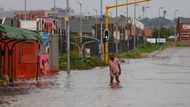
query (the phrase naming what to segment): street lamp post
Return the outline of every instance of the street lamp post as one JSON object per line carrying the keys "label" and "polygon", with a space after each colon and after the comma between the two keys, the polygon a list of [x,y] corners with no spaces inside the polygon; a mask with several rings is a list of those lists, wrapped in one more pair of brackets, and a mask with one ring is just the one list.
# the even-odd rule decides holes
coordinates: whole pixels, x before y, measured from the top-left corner
{"label": "street lamp post", "polygon": [[100,52],[100,56],[102,60],[104,59],[103,55],[104,57],[103,48],[103,0],[100,0],[100,49],[101,47],[99,54]]}
{"label": "street lamp post", "polygon": [[24,20],[26,20],[27,12],[27,0],[24,0],[24,5],[25,13]]}
{"label": "street lamp post", "polygon": [[66,23],[67,35],[67,72],[69,75],[70,71],[70,61],[71,63],[70,58],[70,25],[69,21],[70,13],[69,0],[66,1],[67,6],[66,4],[67,8],[66,6],[67,14],[66,20],[67,18],[66,22],[68,23]]}
{"label": "street lamp post", "polygon": [[[129,13],[129,9],[127,5],[126,8],[126,16],[128,20]],[[126,3],[128,3],[128,0],[126,0]]]}
{"label": "street lamp post", "polygon": [[[83,3],[79,2],[78,3],[80,7],[80,47],[82,46],[82,34],[83,36],[82,29],[82,4]],[[79,56],[82,57],[82,50],[80,49],[79,52]]]}
{"label": "street lamp post", "polygon": [[96,31],[95,29],[96,34],[96,38],[98,38],[98,10],[96,9],[92,9],[95,11],[96,15],[96,29],[95,27]]}
{"label": "street lamp post", "polygon": [[143,5],[142,9],[143,15],[143,20],[145,17],[145,7]]}
{"label": "street lamp post", "polygon": [[159,24],[158,27],[159,25],[158,38],[156,39],[156,43],[159,42],[157,40],[159,38],[161,37],[161,26],[160,21],[161,23],[161,17],[160,13],[163,8],[164,7],[160,7],[159,10],[159,22],[158,20]]}
{"label": "street lamp post", "polygon": [[[117,7],[118,3],[118,0],[116,0],[116,37],[117,39],[119,35],[117,34],[119,33],[118,26],[118,5]],[[119,40],[116,40],[116,53],[120,52],[119,51],[119,48],[118,50],[119,46]]]}
{"label": "street lamp post", "polygon": [[[175,24],[177,21],[177,12],[180,10],[176,9],[175,8],[174,14],[174,18]],[[174,31],[176,40],[175,38],[176,41],[177,39],[177,29],[176,31],[177,27],[175,25],[175,30]]]}
{"label": "street lamp post", "polygon": [[[125,30],[127,31],[128,30],[128,26],[129,14],[129,9],[127,4],[126,9],[126,26],[127,26]],[[129,50],[129,37],[127,37],[127,47]],[[127,3],[130,1],[126,0],[126,4]],[[125,34],[125,36],[128,36],[128,34]],[[126,33],[127,33],[127,32],[126,31]]]}
{"label": "street lamp post", "polygon": [[54,0],[54,12],[56,8],[56,0]]}

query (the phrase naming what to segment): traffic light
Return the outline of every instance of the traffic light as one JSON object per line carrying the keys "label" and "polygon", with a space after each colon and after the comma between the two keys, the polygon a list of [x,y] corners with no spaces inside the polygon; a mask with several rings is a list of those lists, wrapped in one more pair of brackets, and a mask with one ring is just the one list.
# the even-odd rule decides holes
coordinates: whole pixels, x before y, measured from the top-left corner
{"label": "traffic light", "polygon": [[108,31],[106,29],[105,34],[105,38],[108,39]]}
{"label": "traffic light", "polygon": [[105,31],[104,37],[103,40],[105,43],[107,41],[109,36],[108,35],[108,31]]}

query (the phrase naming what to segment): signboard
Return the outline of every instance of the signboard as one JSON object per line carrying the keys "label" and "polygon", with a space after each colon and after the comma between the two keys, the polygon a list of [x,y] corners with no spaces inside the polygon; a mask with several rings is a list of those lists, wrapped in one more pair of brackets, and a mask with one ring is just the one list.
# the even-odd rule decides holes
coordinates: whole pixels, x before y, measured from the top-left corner
{"label": "signboard", "polygon": [[166,39],[164,38],[157,38],[157,43],[166,43]]}
{"label": "signboard", "polygon": [[24,29],[36,31],[37,29],[37,21],[33,20],[21,20],[20,23],[20,28],[23,28]]}
{"label": "signboard", "polygon": [[147,38],[146,42],[147,41],[149,43],[155,44],[156,43],[156,39],[154,38]]}
{"label": "signboard", "polygon": [[146,42],[147,41],[149,43],[155,44],[158,43],[166,43],[166,39],[164,38],[156,38],[158,39],[154,38],[147,38]]}
{"label": "signboard", "polygon": [[180,27],[180,31],[181,33],[185,33],[190,32],[190,24],[181,24]]}

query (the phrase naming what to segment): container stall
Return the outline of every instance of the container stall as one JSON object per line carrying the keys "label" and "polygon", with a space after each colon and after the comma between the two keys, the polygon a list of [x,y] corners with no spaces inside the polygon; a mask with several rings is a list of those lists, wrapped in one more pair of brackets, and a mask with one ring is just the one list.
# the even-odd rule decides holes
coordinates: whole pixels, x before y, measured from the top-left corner
{"label": "container stall", "polygon": [[38,59],[39,44],[41,39],[39,35],[38,34],[27,30],[19,29],[11,27],[4,25],[0,25],[0,77],[8,79],[10,82],[14,82],[16,80],[21,79],[25,79],[38,78],[39,74],[39,57]]}

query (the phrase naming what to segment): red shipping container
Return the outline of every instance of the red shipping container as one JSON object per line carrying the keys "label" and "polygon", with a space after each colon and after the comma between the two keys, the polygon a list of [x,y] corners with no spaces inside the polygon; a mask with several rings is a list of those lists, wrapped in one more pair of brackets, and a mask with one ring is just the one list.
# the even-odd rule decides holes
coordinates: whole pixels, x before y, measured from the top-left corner
{"label": "red shipping container", "polygon": [[18,41],[4,40],[0,42],[1,50],[2,54],[0,60],[1,58],[1,66],[0,70],[2,75],[5,76],[7,76],[13,80],[13,81],[19,79],[30,79],[34,78],[38,76],[39,69],[38,60],[38,53],[39,47],[38,42],[34,41],[36,40],[24,41]]}

